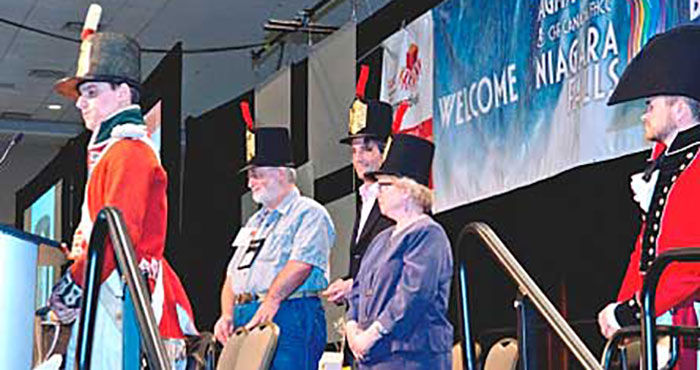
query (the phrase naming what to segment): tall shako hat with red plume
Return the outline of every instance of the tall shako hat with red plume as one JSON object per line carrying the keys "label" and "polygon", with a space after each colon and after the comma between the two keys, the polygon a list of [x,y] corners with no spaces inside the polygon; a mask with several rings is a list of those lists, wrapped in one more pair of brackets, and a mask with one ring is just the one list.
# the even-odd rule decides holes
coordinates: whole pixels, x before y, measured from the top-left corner
{"label": "tall shako hat with red plume", "polygon": [[369,67],[363,64],[356,87],[356,94],[355,99],[351,105],[349,112],[349,131],[348,136],[341,139],[340,143],[347,144],[351,144],[353,139],[360,138],[369,138],[381,141],[386,141],[391,134],[392,120],[392,108],[390,104],[377,100],[365,100],[365,91],[366,85],[369,75]]}
{"label": "tall shako hat with red plume", "polygon": [[246,144],[247,164],[239,171],[243,172],[253,167],[293,167],[294,163],[292,159],[292,155],[290,137],[288,128],[282,127],[255,127],[248,102],[243,101],[240,105],[243,117],[246,123]]}
{"label": "tall shako hat with red plume", "polygon": [[101,14],[101,7],[96,4],[92,4],[89,9],[81,36],[82,40],[76,73],[74,76],[63,78],[55,83],[54,90],[59,94],[73,100],[77,99],[79,95],[78,88],[81,83],[89,81],[97,81],[118,83],[126,83],[135,88],[140,89],[141,72],[140,63],[140,46],[135,40],[123,34],[100,32],[96,32]]}

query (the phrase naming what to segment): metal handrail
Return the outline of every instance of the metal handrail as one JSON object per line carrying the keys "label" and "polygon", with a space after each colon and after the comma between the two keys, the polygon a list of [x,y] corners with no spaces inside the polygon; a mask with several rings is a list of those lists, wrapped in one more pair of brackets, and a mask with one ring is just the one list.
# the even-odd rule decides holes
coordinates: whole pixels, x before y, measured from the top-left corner
{"label": "metal handrail", "polygon": [[149,364],[153,369],[160,370],[167,369],[166,353],[151,306],[149,292],[145,281],[138,268],[136,258],[126,226],[120,211],[113,207],[105,207],[98,214],[93,227],[87,254],[85,283],[80,315],[77,355],[79,370],[90,369],[90,364],[95,320],[101,273],[103,267],[104,253],[104,247],[108,231],[115,254],[117,265],[124,276],[133,304]]}
{"label": "metal handrail", "polygon": [[559,313],[554,306],[512,254],[489,226],[481,222],[474,222],[466,225],[459,234],[457,245],[461,301],[459,306],[461,310],[462,320],[462,327],[465,344],[465,350],[463,354],[463,359],[469,370],[476,370],[470,329],[466,275],[466,264],[465,259],[459,257],[460,246],[464,237],[470,234],[478,236],[483,243],[488,248],[508,274],[515,282],[522,293],[530,298],[533,304],[583,366],[589,370],[602,370],[601,366],[591,352]]}
{"label": "metal handrail", "polygon": [[674,249],[663,253],[656,257],[646,273],[643,284],[641,293],[642,313],[642,353],[643,357],[642,370],[657,369],[657,353],[655,349],[657,341],[656,335],[657,335],[655,300],[657,287],[661,276],[664,270],[673,262],[700,262],[700,248],[684,248],[680,249]]}
{"label": "metal handrail", "polygon": [[[679,343],[679,338],[695,338],[700,337],[700,327],[656,325],[656,335],[661,336],[669,336],[671,339],[671,360],[662,368],[667,369],[672,368],[678,359]],[[642,331],[639,325],[627,326],[616,331],[606,344],[603,354],[602,360],[605,370],[610,369],[615,352],[615,350],[623,348],[623,341],[632,338],[640,338],[642,335]]]}

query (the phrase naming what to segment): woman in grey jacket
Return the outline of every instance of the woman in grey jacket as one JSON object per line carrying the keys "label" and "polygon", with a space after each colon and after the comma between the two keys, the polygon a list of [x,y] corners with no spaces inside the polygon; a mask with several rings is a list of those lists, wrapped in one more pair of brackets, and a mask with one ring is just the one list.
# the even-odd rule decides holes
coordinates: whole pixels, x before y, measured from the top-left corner
{"label": "woman in grey jacket", "polygon": [[413,135],[395,135],[386,160],[379,171],[367,175],[379,182],[380,190],[378,200],[382,213],[397,223],[375,237],[364,256],[350,296],[346,331],[348,343],[359,364],[359,369],[451,369],[451,350],[453,339],[453,329],[447,318],[447,308],[453,271],[450,243],[442,227],[428,215],[432,204],[432,194],[428,187],[434,145]]}

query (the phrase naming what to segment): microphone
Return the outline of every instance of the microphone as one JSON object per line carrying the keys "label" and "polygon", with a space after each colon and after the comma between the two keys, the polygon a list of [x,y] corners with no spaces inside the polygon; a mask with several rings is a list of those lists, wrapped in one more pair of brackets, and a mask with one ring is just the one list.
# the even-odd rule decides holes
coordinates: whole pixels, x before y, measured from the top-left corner
{"label": "microphone", "polygon": [[11,141],[11,145],[13,146],[19,143],[23,138],[24,134],[21,132],[19,132],[14,135]]}
{"label": "microphone", "polygon": [[6,159],[8,154],[12,148],[22,140],[24,135],[22,132],[19,132],[14,135],[9,143],[5,149],[3,154],[0,158],[0,166],[3,164]]}

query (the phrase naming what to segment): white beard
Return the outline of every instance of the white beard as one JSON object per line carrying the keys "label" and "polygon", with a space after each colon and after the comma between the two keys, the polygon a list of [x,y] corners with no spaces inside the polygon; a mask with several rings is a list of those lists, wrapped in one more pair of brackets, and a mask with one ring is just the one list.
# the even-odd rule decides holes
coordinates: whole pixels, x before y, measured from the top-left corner
{"label": "white beard", "polygon": [[271,203],[274,199],[274,197],[271,191],[268,191],[271,189],[263,189],[262,191],[256,192],[252,192],[252,198],[254,202],[263,206],[266,206]]}

